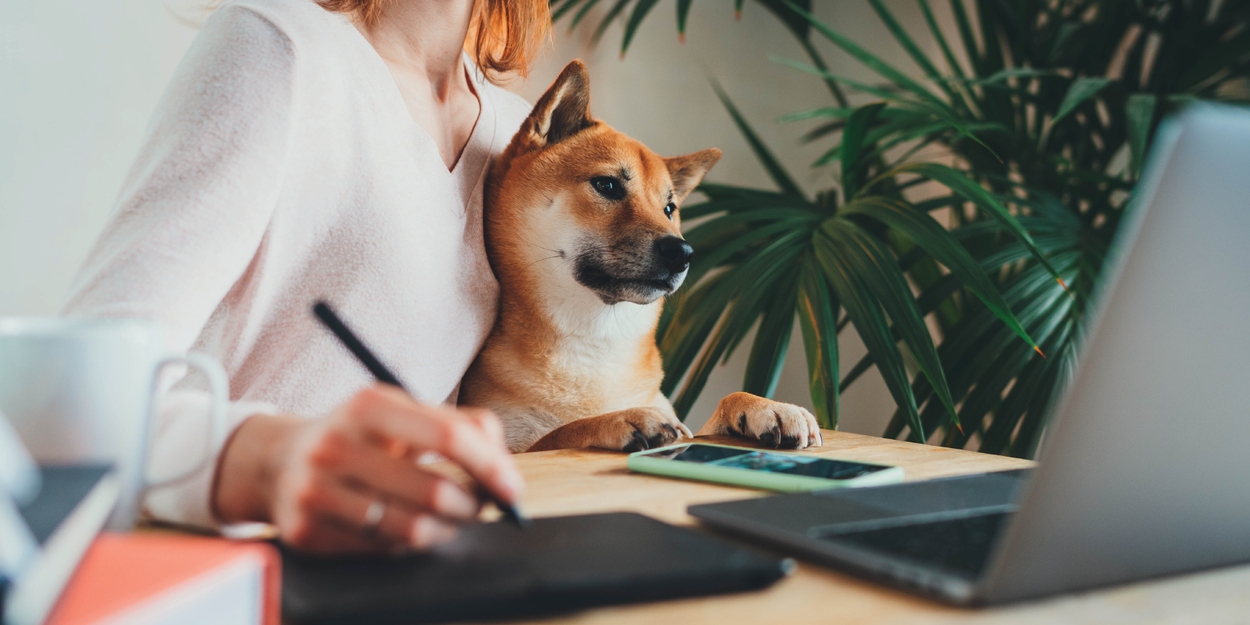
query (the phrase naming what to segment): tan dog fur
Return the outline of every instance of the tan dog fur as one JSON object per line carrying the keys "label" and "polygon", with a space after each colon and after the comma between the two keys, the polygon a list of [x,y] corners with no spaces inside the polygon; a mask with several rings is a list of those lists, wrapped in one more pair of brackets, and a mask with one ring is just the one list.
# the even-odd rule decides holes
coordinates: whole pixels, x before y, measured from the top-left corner
{"label": "tan dog fur", "polygon": [[[629,451],[660,446],[691,435],[660,391],[663,372],[654,336],[664,297],[679,286],[686,275],[679,262],[657,250],[662,237],[681,245],[679,205],[720,157],[720,150],[712,149],[665,159],[589,115],[589,78],[580,60],[570,63],[536,105],[505,152],[492,164],[485,188],[485,239],[491,266],[500,284],[500,308],[497,323],[463,382],[460,403],[491,408],[502,418],[509,448],[515,451],[586,447]],[[748,436],[780,446],[801,448],[822,441],[815,418],[803,408],[741,393],[726,397],[700,433]]]}

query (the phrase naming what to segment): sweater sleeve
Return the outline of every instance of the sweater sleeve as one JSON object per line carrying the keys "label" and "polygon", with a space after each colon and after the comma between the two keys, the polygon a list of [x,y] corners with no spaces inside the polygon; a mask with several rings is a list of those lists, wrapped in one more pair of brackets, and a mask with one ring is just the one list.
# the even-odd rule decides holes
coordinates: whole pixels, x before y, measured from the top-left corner
{"label": "sweater sleeve", "polygon": [[[72,285],[63,313],[76,316],[141,318],[160,322],[165,327],[167,347],[183,352],[193,345],[216,309],[252,262],[266,231],[281,190],[295,109],[296,55],[292,41],[268,19],[244,7],[228,6],[212,14],[184,57],[154,113],[139,154],[124,183],[116,207]],[[216,459],[221,449],[206,449],[209,399],[205,391],[180,389],[160,400],[153,422],[153,445],[148,470],[152,476],[169,475],[209,452]],[[145,515],[180,524],[217,528],[209,500],[216,461],[175,485],[151,490],[143,503]],[[234,402],[228,411],[230,431],[251,414],[274,411],[272,406]]]}

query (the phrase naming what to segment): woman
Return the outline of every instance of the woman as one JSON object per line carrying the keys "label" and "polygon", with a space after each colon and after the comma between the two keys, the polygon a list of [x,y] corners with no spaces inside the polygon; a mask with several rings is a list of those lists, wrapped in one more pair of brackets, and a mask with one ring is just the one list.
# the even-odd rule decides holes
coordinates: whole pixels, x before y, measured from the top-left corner
{"label": "woman", "polygon": [[[530,107],[483,76],[527,69],[550,26],[546,0],[238,0],[211,14],[170,83],[113,215],[78,276],[65,309],[68,314],[148,318],[164,323],[171,349],[204,351],[220,359],[231,378],[230,433],[213,466],[174,487],[155,490],[144,501],[148,516],[177,523],[219,528],[245,522],[272,523],[291,545],[313,551],[387,550],[432,545],[477,516],[482,496],[412,461],[426,453],[448,457],[498,498],[515,502],[525,489],[491,414],[453,409],[460,381],[495,319],[497,287],[483,252],[480,195],[488,161],[508,144]],[[154,474],[202,454],[207,415],[204,385],[188,375],[160,408],[152,461]],[[416,400],[393,388],[374,386],[366,371],[310,316],[310,305],[316,298],[328,299],[411,388]]]}

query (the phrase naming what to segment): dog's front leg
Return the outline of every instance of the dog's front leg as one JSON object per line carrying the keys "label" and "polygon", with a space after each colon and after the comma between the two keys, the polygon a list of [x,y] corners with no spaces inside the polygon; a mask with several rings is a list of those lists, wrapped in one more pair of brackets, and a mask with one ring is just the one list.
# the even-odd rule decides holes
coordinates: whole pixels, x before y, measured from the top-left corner
{"label": "dog's front leg", "polygon": [[570,422],[555,429],[537,441],[527,451],[541,451],[557,449],[593,447],[617,451],[631,452],[663,446],[671,443],[682,437],[692,437],[690,430],[671,413],[655,407],[637,407]]}
{"label": "dog's front leg", "polygon": [[809,411],[796,405],[779,402],[743,392],[736,392],[727,396],[720,401],[714,414],[700,430],[698,435],[728,435],[756,439],[765,444],[775,447],[801,449],[806,447],[823,445],[823,438],[817,421]]}

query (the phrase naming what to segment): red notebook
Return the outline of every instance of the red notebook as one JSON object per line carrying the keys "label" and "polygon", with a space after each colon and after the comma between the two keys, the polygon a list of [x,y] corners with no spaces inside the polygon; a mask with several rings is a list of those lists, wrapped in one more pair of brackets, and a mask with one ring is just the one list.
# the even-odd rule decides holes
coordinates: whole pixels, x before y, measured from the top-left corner
{"label": "red notebook", "polygon": [[276,550],[268,544],[163,534],[129,534],[103,533],[94,541],[45,625],[181,625],[193,623],[254,623],[258,625],[280,625],[280,563]]}

